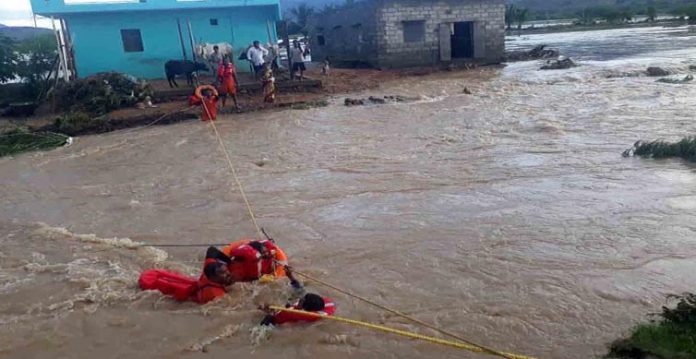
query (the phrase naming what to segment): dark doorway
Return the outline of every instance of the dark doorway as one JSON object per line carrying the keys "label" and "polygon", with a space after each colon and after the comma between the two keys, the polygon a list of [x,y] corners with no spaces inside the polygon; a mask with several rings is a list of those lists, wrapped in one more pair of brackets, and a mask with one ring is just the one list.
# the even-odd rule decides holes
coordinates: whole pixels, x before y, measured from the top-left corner
{"label": "dark doorway", "polygon": [[453,29],[451,39],[452,58],[474,58],[474,39],[473,41],[474,26],[474,22],[457,22],[453,24]]}

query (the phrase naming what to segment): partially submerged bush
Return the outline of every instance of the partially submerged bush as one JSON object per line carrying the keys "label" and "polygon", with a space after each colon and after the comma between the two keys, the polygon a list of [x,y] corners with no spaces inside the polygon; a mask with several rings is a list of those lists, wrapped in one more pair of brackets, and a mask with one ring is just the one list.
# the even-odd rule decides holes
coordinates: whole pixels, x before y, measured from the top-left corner
{"label": "partially submerged bush", "polygon": [[633,155],[643,157],[660,159],[664,158],[679,157],[696,163],[696,137],[692,136],[684,138],[678,142],[674,143],[659,140],[657,141],[647,142],[639,141],[635,143],[633,148],[624,151],[623,155],[626,157]]}
{"label": "partially submerged bush", "polygon": [[152,96],[153,91],[150,85],[143,81],[139,81],[131,76],[118,73],[101,73],[65,84],[57,90],[56,94],[58,110],[69,112],[82,112],[97,116],[121,108],[130,107],[143,100],[148,96]]}
{"label": "partially submerged bush", "polygon": [[101,127],[106,123],[106,119],[103,117],[94,117],[84,112],[70,112],[55,120],[54,127],[56,131],[70,135],[78,135],[89,131],[90,130]]}
{"label": "partially submerged bush", "polygon": [[661,319],[646,324],[642,324],[636,327],[629,338],[618,340],[611,344],[607,358],[638,359],[644,358],[683,359],[696,357],[696,294],[687,293],[681,296],[670,296],[670,298],[679,300],[674,308],[663,306],[661,313],[657,314]]}
{"label": "partially submerged bush", "polygon": [[0,134],[0,157],[11,155],[34,150],[44,150],[62,146],[66,144],[70,140],[70,136],[49,132],[31,132],[25,128],[18,128],[8,132]]}

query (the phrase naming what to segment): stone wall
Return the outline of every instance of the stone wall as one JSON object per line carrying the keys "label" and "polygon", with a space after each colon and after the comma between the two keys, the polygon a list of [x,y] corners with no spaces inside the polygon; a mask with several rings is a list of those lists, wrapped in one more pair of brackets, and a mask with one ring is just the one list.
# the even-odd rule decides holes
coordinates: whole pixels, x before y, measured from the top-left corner
{"label": "stone wall", "polygon": [[[378,9],[376,23],[379,30],[377,36],[379,57],[378,62],[380,67],[400,67],[426,65],[436,65],[442,63],[439,36],[440,23],[466,22],[474,22],[476,29],[474,37],[476,52],[473,60],[478,62],[491,63],[501,62],[504,56],[504,32],[505,0],[441,0],[437,1],[429,0],[382,0]],[[424,41],[415,43],[405,43],[403,37],[403,21],[425,21],[425,36]]]}
{"label": "stone wall", "polygon": [[[314,61],[322,61],[327,55],[334,64],[343,63],[353,64],[361,62],[376,65],[377,61],[377,32],[375,20],[376,8],[374,1],[356,3],[355,6],[334,11],[323,12],[315,16],[310,22],[310,34]],[[318,41],[321,36],[324,41],[323,45]]]}
{"label": "stone wall", "polygon": [[[334,63],[353,63],[362,62],[377,67],[403,67],[437,65],[450,62],[452,59],[443,58],[442,52],[448,53],[449,44],[444,44],[445,48],[441,50],[440,37],[440,24],[450,24],[458,22],[474,22],[474,58],[461,60],[484,63],[499,63],[504,59],[505,45],[504,41],[505,31],[505,0],[371,0],[357,2],[354,6],[328,12],[324,12],[314,17],[310,23],[313,55],[314,60],[320,61],[328,55]],[[408,43],[404,41],[403,25],[405,21],[423,21],[425,30],[423,41]],[[324,40],[324,45],[320,45],[318,41],[320,35]]]}

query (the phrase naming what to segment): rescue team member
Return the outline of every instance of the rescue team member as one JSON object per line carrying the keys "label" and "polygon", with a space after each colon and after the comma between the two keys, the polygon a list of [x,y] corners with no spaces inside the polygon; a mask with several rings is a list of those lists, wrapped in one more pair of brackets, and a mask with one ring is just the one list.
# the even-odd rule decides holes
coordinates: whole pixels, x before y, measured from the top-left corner
{"label": "rescue team member", "polygon": [[205,107],[202,106],[201,121],[217,120],[217,112],[218,110],[217,105],[219,97],[216,90],[211,86],[204,86],[210,88],[202,89],[200,96],[196,94],[189,97],[189,106],[197,106],[205,104]]}
{"label": "rescue team member", "polygon": [[197,291],[192,299],[199,304],[204,304],[225,295],[227,291],[225,287],[234,283],[225,264],[215,260],[206,259],[206,264],[202,273],[197,283]]}
{"label": "rescue team member", "polygon": [[141,289],[146,290],[157,290],[163,294],[174,297],[177,301],[193,301],[200,304],[204,304],[224,295],[227,292],[225,287],[234,283],[227,267],[227,263],[218,259],[215,252],[208,251],[203,267],[203,272],[197,280],[177,272],[158,269],[151,269],[142,272],[138,282]]}
{"label": "rescue team member", "polygon": [[222,106],[224,107],[226,104],[227,97],[231,97],[234,103],[235,109],[239,109],[237,98],[238,83],[235,66],[230,61],[228,57],[224,57],[221,64],[219,66],[217,71],[218,81],[220,84],[220,93],[222,96]]}
{"label": "rescue team member", "polygon": [[265,276],[280,277],[287,276],[290,280],[292,286],[297,288],[301,286],[294,277],[288,266],[287,259],[283,251],[270,240],[262,240],[258,241],[244,241],[236,242],[229,246],[223,249],[223,254],[231,259],[228,268],[234,280],[240,282],[249,282],[258,280]]}
{"label": "rescue team member", "polygon": [[[308,293],[295,304],[287,304],[285,308],[289,308],[330,316],[335,314],[336,306],[332,300],[312,293]],[[262,307],[261,309],[267,312],[272,312],[265,316],[260,325],[265,326],[276,325],[280,325],[288,323],[309,322],[314,322],[322,319],[316,316],[305,314],[295,313],[280,311],[273,312],[266,307]]]}

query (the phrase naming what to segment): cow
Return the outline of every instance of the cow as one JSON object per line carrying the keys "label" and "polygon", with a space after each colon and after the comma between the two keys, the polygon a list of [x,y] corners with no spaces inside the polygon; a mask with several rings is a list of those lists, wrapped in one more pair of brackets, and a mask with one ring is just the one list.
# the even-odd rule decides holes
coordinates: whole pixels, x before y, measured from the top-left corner
{"label": "cow", "polygon": [[203,63],[198,62],[194,62],[187,60],[170,60],[165,63],[165,69],[166,77],[171,88],[178,87],[178,85],[175,80],[176,75],[186,75],[188,85],[193,85],[193,73],[199,71],[208,71],[208,67]]}

